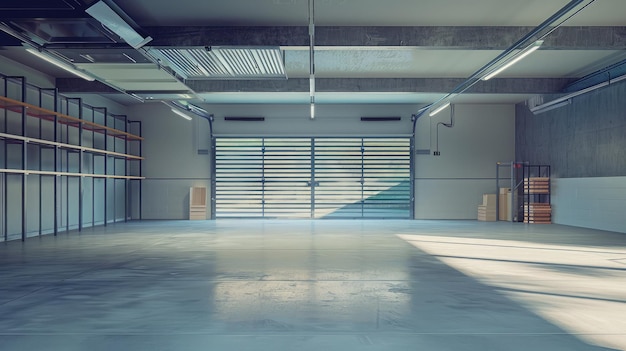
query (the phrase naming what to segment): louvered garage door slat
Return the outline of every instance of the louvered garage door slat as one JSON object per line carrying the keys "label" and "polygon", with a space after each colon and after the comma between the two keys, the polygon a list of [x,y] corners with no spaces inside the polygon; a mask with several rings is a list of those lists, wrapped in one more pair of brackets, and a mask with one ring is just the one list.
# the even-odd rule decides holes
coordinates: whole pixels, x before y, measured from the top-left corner
{"label": "louvered garage door slat", "polygon": [[264,167],[265,171],[264,196],[264,217],[279,218],[285,217],[290,218],[311,218],[311,190],[310,186],[311,154],[311,139],[264,139]]}
{"label": "louvered garage door slat", "polygon": [[215,192],[216,205],[215,205],[216,217],[262,217],[263,197],[263,177],[264,165],[262,147],[263,149],[263,138],[230,139],[226,138],[220,138],[216,140],[215,165],[215,175],[216,179]]}
{"label": "louvered garage door slat", "polygon": [[312,218],[411,218],[411,163],[410,140],[406,138],[215,138],[215,217]]}

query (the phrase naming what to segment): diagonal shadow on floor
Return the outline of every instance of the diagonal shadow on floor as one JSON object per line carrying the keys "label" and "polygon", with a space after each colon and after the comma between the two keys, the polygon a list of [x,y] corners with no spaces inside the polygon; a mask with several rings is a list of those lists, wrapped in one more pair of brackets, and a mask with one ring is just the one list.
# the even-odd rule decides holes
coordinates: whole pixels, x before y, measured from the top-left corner
{"label": "diagonal shadow on floor", "polygon": [[147,222],[98,230],[78,236],[0,247],[4,291],[15,298],[0,302],[0,349],[5,350],[166,350],[416,350],[597,351],[609,349],[591,345],[542,318],[497,290],[453,268],[434,256],[396,237],[395,233],[408,230],[419,232],[411,221],[323,221],[254,221],[242,224],[235,222],[196,224],[180,222]]}

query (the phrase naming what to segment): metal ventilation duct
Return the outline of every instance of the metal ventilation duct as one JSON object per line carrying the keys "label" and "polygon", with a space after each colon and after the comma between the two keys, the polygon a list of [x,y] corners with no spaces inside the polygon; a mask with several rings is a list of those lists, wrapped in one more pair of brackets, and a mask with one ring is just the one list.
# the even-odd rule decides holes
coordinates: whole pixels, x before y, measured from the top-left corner
{"label": "metal ventilation duct", "polygon": [[171,47],[153,48],[149,51],[155,56],[163,60],[173,70],[185,79],[287,79],[284,65],[282,51],[278,48],[274,48],[210,47],[177,48]]}

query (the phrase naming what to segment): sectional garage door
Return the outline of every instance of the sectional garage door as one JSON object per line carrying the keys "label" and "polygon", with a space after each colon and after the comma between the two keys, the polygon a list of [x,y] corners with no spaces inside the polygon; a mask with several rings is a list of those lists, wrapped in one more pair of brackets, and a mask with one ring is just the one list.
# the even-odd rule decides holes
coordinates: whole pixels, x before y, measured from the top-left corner
{"label": "sectional garage door", "polygon": [[216,218],[235,217],[290,218],[412,218],[411,171],[411,144],[409,138],[215,138],[214,210]]}

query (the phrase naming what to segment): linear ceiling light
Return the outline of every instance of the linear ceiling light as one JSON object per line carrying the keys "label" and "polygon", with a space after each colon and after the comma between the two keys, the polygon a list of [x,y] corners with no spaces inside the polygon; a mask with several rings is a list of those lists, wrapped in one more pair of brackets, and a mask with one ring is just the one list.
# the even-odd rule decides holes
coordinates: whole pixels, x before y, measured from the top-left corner
{"label": "linear ceiling light", "polygon": [[571,103],[573,98],[610,85],[626,79],[626,75],[609,80],[581,90],[569,94],[548,102],[530,108],[530,111],[534,114],[538,114],[557,108],[562,107]]}
{"label": "linear ceiling light", "polygon": [[524,58],[540,48],[544,41],[543,40],[539,40],[522,50],[515,56],[510,60],[506,62],[501,66],[483,77],[482,80],[486,81],[494,77],[505,70],[512,66]]}
{"label": "linear ceiling light", "polygon": [[193,117],[175,108],[171,108],[171,111],[174,113],[187,120],[192,120],[193,118]]}
{"label": "linear ceiling light", "polygon": [[116,12],[103,1],[99,1],[84,11],[86,12],[98,21],[105,27],[116,34],[132,47],[138,50],[153,39],[149,36],[145,38],[139,34]]}
{"label": "linear ceiling light", "polygon": [[86,80],[94,82],[95,78],[77,69],[68,63],[61,61],[61,60],[33,48],[26,48],[26,51],[52,64],[69,72]]}
{"label": "linear ceiling light", "polygon": [[566,99],[568,100],[560,101],[560,102],[541,105],[530,109],[531,112],[536,115],[565,106],[571,104],[571,99]]}
{"label": "linear ceiling light", "polygon": [[185,112],[193,112],[189,109],[184,108],[186,107],[180,107],[179,104],[173,102],[161,101],[164,104],[170,108],[172,112],[181,117],[187,120],[191,120],[194,118],[189,114]]}
{"label": "linear ceiling light", "polygon": [[447,102],[429,113],[429,117],[430,115],[431,117],[437,114],[445,109],[450,106],[451,103],[449,102]]}

